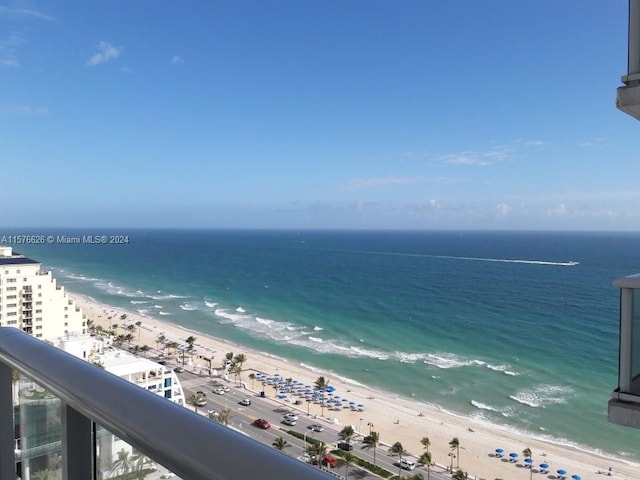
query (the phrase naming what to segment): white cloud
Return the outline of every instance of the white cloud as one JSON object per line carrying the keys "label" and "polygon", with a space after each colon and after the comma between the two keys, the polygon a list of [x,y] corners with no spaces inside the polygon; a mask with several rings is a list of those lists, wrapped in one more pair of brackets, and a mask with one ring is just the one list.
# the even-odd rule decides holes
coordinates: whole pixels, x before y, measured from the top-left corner
{"label": "white cloud", "polygon": [[93,55],[86,63],[87,66],[95,66],[104,63],[108,62],[119,57],[122,51],[122,47],[115,47],[109,43],[104,41],[100,41],[98,45],[98,52]]}
{"label": "white cloud", "polygon": [[39,11],[31,9],[26,8],[16,7],[0,6],[0,17],[3,17],[13,19],[36,19],[48,21],[55,21],[55,18],[49,15]]}
{"label": "white cloud", "polygon": [[0,104],[0,114],[5,114],[9,115],[25,117],[38,116],[43,116],[48,114],[49,110],[44,107],[34,107],[26,105],[14,105]]}
{"label": "white cloud", "polygon": [[561,217],[565,217],[569,214],[569,210],[565,204],[561,203],[557,205],[548,209],[547,210],[547,216],[552,218]]}
{"label": "white cloud", "polygon": [[0,40],[0,66],[9,67],[20,67],[20,64],[17,59],[17,48],[25,42],[24,38],[16,34],[12,34],[4,40]]}
{"label": "white cloud", "polygon": [[350,189],[369,188],[381,187],[399,185],[405,185],[417,183],[430,183],[449,184],[461,181],[458,179],[447,177],[426,177],[422,176],[408,177],[396,177],[390,176],[388,177],[383,177],[361,178],[354,179],[348,182],[345,187]]}
{"label": "white cloud", "polygon": [[174,64],[183,64],[184,62],[184,60],[179,56],[173,56],[171,60],[171,63]]}
{"label": "white cloud", "polygon": [[485,151],[465,151],[457,153],[448,154],[437,156],[436,159],[452,165],[461,165],[482,167],[491,165],[496,162],[506,160],[513,156],[511,149],[505,146],[495,146]]}
{"label": "white cloud", "polygon": [[495,210],[498,215],[503,217],[508,216],[512,209],[507,203],[502,202],[496,205]]}

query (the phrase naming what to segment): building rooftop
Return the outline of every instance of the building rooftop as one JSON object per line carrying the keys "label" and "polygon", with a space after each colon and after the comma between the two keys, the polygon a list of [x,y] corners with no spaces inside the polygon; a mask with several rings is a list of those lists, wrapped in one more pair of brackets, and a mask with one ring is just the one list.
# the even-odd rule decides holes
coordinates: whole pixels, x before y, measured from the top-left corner
{"label": "building rooftop", "polygon": [[40,262],[26,257],[18,252],[13,251],[11,247],[4,246],[0,246],[0,265],[8,265],[31,264],[39,264]]}

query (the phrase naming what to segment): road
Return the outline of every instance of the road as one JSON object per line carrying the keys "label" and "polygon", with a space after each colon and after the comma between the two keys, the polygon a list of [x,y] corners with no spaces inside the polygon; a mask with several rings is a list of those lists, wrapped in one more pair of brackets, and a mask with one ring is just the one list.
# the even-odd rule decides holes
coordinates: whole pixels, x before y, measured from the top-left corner
{"label": "road", "polygon": [[[198,390],[204,391],[207,396],[208,406],[197,409],[202,413],[212,410],[219,411],[224,408],[231,408],[229,426],[267,445],[271,446],[276,438],[282,436],[291,446],[285,449],[285,453],[295,457],[301,457],[304,451],[305,442],[287,434],[287,430],[293,430],[305,435],[322,441],[335,447],[339,432],[343,426],[333,424],[320,417],[308,415],[305,406],[297,406],[270,398],[264,398],[232,382],[204,377],[186,371],[178,374],[187,399]],[[376,450],[376,464],[397,475],[399,469],[394,464],[398,459],[388,453],[388,447],[381,445]],[[401,475],[406,477],[419,473],[426,479],[439,480],[450,480],[450,476],[435,467],[428,473],[426,467],[421,465],[412,471],[401,471]],[[354,449],[352,453],[374,464],[373,449],[362,449],[362,438],[358,437],[353,441]],[[379,477],[354,465],[349,467],[349,479],[379,479]],[[282,423],[283,415],[293,411],[299,418],[296,425],[292,427]],[[229,392],[223,395],[213,394],[213,381],[229,386]],[[258,418],[266,419],[273,427],[265,431],[253,425],[253,421]],[[314,432],[307,427],[314,423],[324,426],[323,432]],[[334,473],[343,478],[345,471],[344,466],[333,469]],[[239,401],[247,397],[253,403],[249,406],[240,406]]]}

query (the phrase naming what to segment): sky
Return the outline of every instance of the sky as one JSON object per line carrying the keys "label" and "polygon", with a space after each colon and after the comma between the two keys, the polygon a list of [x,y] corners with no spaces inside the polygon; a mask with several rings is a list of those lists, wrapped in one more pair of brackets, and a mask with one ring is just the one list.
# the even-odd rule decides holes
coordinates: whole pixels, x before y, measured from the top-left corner
{"label": "sky", "polygon": [[640,123],[615,108],[615,95],[627,67],[627,0],[323,0],[93,1],[89,2],[0,0],[0,227],[100,227],[574,230],[636,230],[640,228]]}

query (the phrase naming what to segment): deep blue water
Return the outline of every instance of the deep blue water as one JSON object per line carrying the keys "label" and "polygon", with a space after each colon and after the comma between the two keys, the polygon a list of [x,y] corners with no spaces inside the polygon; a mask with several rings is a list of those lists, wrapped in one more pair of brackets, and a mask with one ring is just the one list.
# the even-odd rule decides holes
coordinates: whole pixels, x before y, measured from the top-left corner
{"label": "deep blue water", "polygon": [[[640,271],[640,234],[624,233],[256,231],[109,231],[130,235],[127,245],[26,245],[17,249],[43,262],[68,289],[118,307],[138,311],[240,343],[265,352],[335,372],[344,377],[485,421],[590,449],[640,459],[627,445],[637,445],[637,431],[608,424],[605,407],[617,380],[618,291],[611,284],[616,278]],[[82,231],[56,231],[53,235],[102,233]]]}

